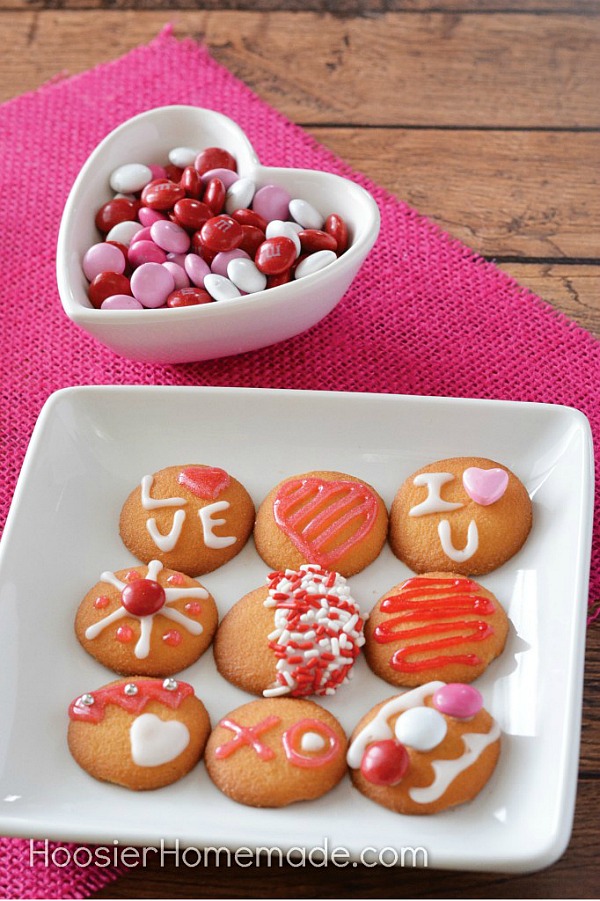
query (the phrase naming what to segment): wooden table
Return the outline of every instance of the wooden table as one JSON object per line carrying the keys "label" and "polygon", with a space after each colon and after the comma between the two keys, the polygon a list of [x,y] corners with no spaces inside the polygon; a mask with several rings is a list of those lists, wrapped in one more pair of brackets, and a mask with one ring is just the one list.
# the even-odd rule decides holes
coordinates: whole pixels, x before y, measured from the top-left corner
{"label": "wooden table", "polygon": [[[600,0],[303,0],[165,0],[0,0],[0,100],[30,90],[63,71],[73,74],[148,41],[170,20],[178,36],[191,36],[206,43],[213,55],[269,102],[357,168],[411,204],[599,337],[600,333]],[[490,897],[596,897],[600,878],[597,824],[600,770],[599,677],[600,625],[589,629],[579,792],[573,837],[568,851],[555,866],[536,874],[517,876],[360,868],[210,868],[200,870],[150,865],[145,871],[133,872],[98,894],[102,897]]]}

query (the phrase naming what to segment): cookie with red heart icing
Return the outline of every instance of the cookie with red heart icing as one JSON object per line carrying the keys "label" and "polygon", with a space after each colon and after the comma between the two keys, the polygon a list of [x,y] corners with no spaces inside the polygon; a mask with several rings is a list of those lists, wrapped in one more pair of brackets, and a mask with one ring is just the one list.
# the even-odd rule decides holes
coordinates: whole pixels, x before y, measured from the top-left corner
{"label": "cookie with red heart icing", "polygon": [[307,700],[275,699],[262,699],[245,704],[225,716],[212,731],[206,747],[205,762],[209,776],[220,790],[238,803],[256,807],[283,807],[295,802],[313,800],[330,791],[345,776],[347,740],[341,725],[333,715],[315,703]]}
{"label": "cookie with red heart icing", "polygon": [[173,783],[188,773],[201,758],[210,730],[209,716],[202,702],[197,698],[190,684],[172,679],[139,678],[118,680],[76,698],[69,707],[68,745],[74,760],[94,778],[136,790],[154,789]]}
{"label": "cookie with red heart icing", "polygon": [[377,603],[369,615],[365,628],[365,657],[374,673],[393,685],[410,687],[426,683],[435,677],[450,682],[469,683],[482,674],[490,663],[503,651],[508,631],[508,618],[495,596],[481,585],[466,577],[453,573],[427,573],[409,578],[390,589]]}
{"label": "cookie with red heart icing", "polygon": [[272,489],[259,507],[254,533],[256,547],[263,560],[274,569],[297,569],[301,564],[313,563],[347,576],[358,573],[377,558],[386,540],[388,523],[388,514],[383,500],[371,486],[355,477],[343,473],[328,471],[312,471],[285,479]]}
{"label": "cookie with red heart icing", "polygon": [[377,705],[363,717],[351,737],[347,760],[355,787],[368,798],[397,813],[417,815],[432,814],[474,799],[491,777],[500,754],[500,728],[484,707],[481,694],[471,685],[433,681],[391,698]]}
{"label": "cookie with red heart icing", "polygon": [[390,544],[394,553],[415,572],[453,572],[469,575],[481,575],[496,569],[516,554],[526,541],[532,526],[532,505],[525,486],[506,466],[485,458],[475,457],[457,457],[443,460],[427,465],[411,475],[397,492],[390,513]]}
{"label": "cookie with red heart icing", "polygon": [[251,498],[244,486],[223,469],[199,464],[172,466],[142,477],[140,485],[131,492],[122,509],[120,519],[120,533],[125,546],[140,560],[147,563],[155,558],[171,569],[193,576],[211,572],[233,558],[241,551],[251,534],[254,523],[255,509]]}
{"label": "cookie with red heart icing", "polygon": [[75,633],[83,648],[105,666],[122,675],[168,676],[179,672],[194,663],[210,646],[217,627],[218,613],[214,599],[202,585],[187,575],[164,568],[160,561],[152,560],[148,565],[127,568],[116,572],[106,571],[81,602],[75,619]]}

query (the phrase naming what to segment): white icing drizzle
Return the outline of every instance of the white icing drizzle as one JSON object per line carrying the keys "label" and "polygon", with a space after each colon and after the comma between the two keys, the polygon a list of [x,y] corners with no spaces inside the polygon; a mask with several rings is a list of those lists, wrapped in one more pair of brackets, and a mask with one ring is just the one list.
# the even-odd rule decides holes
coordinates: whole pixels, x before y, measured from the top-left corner
{"label": "white icing drizzle", "polygon": [[447,512],[458,509],[464,506],[462,503],[448,502],[442,499],[440,494],[442,486],[450,481],[454,480],[455,476],[450,473],[434,473],[421,473],[414,477],[413,484],[419,487],[426,486],[428,490],[428,494],[425,500],[411,508],[408,515],[412,517],[417,517],[429,514]]}
{"label": "white icing drizzle", "polygon": [[175,497],[160,499],[151,498],[150,493],[154,480],[153,475],[145,475],[141,481],[141,502],[144,509],[149,510],[165,507],[176,506],[184,506],[187,502],[183,497]]}
{"label": "white icing drizzle", "polygon": [[181,510],[177,510],[174,515],[173,523],[170,531],[165,535],[159,532],[154,518],[147,519],[146,527],[149,534],[155,544],[161,551],[166,552],[172,551],[179,540],[186,515],[185,511]]}
{"label": "white icing drizzle", "polygon": [[149,656],[153,621],[153,615],[138,617],[140,624],[140,635],[134,649],[134,653],[137,659],[145,659]]}
{"label": "white icing drizzle", "polygon": [[438,533],[443,551],[453,562],[462,563],[468,561],[477,551],[479,543],[479,538],[477,524],[472,519],[469,523],[467,535],[467,542],[463,550],[456,549],[453,544],[451,534],[451,526],[448,520],[441,520],[438,525]]}
{"label": "white icing drizzle", "polygon": [[174,760],[186,749],[190,741],[190,733],[185,723],[175,720],[162,720],[154,714],[146,713],[134,718],[129,731],[132,761],[140,767],[150,767],[159,766]]}
{"label": "white icing drizzle", "polygon": [[450,785],[458,775],[472,765],[486,748],[500,737],[500,728],[494,720],[489,733],[465,733],[461,737],[466,750],[461,757],[451,760],[436,760],[431,764],[435,774],[434,781],[427,787],[410,789],[409,794],[412,800],[418,803],[425,804],[434,802],[441,798]]}
{"label": "white icing drizzle", "polygon": [[104,629],[116,621],[124,617],[129,615],[124,607],[120,607],[98,622],[88,627],[85,632],[86,639],[92,640],[98,636]]}
{"label": "white icing drizzle", "polygon": [[235,536],[225,536],[221,537],[214,535],[213,529],[226,523],[226,519],[213,519],[213,514],[229,509],[230,505],[228,501],[218,501],[197,510],[202,525],[204,542],[207,547],[213,549],[220,549],[231,546],[238,540]]}

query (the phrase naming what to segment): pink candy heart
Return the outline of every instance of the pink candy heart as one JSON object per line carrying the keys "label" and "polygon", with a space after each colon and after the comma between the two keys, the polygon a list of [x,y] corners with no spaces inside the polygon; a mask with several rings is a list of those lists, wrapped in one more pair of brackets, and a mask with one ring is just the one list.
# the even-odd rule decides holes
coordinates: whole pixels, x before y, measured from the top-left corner
{"label": "pink candy heart", "polygon": [[496,468],[486,470],[476,467],[470,467],[463,472],[463,485],[470,498],[476,503],[482,506],[488,506],[499,500],[504,494],[508,485],[508,474],[504,469]]}

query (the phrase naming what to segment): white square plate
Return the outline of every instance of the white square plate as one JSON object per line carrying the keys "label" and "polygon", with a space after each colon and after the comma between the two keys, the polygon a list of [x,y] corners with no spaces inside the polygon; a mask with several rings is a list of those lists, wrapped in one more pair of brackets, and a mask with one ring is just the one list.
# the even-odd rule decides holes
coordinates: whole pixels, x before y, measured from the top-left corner
{"label": "white square plate", "polygon": [[[593,458],[589,426],[583,414],[566,407],[474,400],[251,389],[144,387],[86,387],[60,390],[47,401],[34,431],[0,548],[0,833],[4,835],[158,847],[161,839],[186,846],[346,848],[356,863],[365,847],[370,862],[380,849],[425,848],[432,867],[517,872],[546,867],[562,854],[570,837],[576,788],[592,512]],[[226,468],[245,484],[257,504],[282,477],[314,469],[342,470],[371,482],[388,504],[405,477],[425,463],[460,454],[490,457],[510,467],[524,482],[534,503],[534,528],[524,547],[510,562],[481,580],[502,601],[513,623],[506,650],[477,683],[504,733],[501,760],[490,782],[472,803],[432,817],[397,816],[362,797],[346,778],[332,793],[316,801],[278,810],[246,808],[227,799],[211,783],[202,764],[180,782],[155,792],[136,793],[95,781],[75,765],[66,747],[67,709],[72,699],[109,681],[113,676],[79,647],[72,629],[78,602],[104,569],[115,570],[136,562],[119,540],[118,520],[121,503],[143,474],[171,464],[206,463]],[[202,579],[224,613],[241,595],[263,583],[267,570],[250,542],[236,559]],[[395,692],[358,659],[353,683],[325,702],[349,732],[371,705]],[[214,721],[250,698],[217,675],[211,651],[180,676],[194,685]],[[365,610],[409,572],[386,547],[377,561],[351,580],[354,595]]]}

